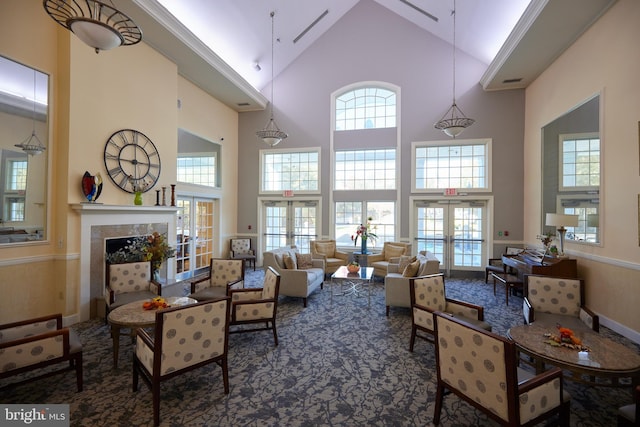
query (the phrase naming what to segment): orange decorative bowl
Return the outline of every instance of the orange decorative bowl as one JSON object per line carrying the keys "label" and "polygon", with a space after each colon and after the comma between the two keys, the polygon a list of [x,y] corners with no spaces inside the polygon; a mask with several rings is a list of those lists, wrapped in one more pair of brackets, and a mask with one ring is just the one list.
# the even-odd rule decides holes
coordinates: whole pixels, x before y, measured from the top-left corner
{"label": "orange decorative bowl", "polygon": [[360,268],[359,266],[353,265],[347,265],[347,270],[348,268],[349,273],[355,273],[359,272]]}

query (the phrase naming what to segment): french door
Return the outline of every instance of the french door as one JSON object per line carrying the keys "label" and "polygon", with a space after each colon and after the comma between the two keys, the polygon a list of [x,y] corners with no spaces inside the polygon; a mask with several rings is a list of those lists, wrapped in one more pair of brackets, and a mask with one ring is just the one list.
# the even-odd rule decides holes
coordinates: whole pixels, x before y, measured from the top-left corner
{"label": "french door", "polygon": [[263,252],[289,245],[296,245],[301,253],[310,253],[310,241],[317,238],[319,223],[319,203],[314,200],[303,201],[285,200],[265,200],[262,204],[262,240]]}
{"label": "french door", "polygon": [[482,270],[487,258],[486,230],[487,218],[487,209],[485,201],[432,200],[434,201],[416,201],[414,205],[415,231],[417,251],[427,250],[433,253],[441,262],[441,267],[449,274],[451,270]]}
{"label": "french door", "polygon": [[177,219],[176,270],[176,278],[182,280],[196,275],[205,272],[209,266],[210,260],[213,256],[214,238],[215,234],[214,225],[214,200],[178,196],[176,202],[178,209]]}

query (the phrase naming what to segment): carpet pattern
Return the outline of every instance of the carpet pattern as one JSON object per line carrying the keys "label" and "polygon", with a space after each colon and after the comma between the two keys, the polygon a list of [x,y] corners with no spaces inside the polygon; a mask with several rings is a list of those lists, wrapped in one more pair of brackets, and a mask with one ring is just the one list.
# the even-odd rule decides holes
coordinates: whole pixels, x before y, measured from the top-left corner
{"label": "carpet pattern", "polygon": [[[418,340],[413,353],[408,352],[411,323],[409,308],[392,308],[389,318],[385,316],[383,282],[373,284],[370,308],[366,297],[331,295],[330,284],[312,294],[305,309],[300,299],[281,297],[278,309],[279,346],[275,348],[271,331],[230,335],[229,358],[230,395],[224,395],[220,368],[213,364],[174,378],[162,384],[160,412],[161,425],[172,426],[401,426],[432,425],[436,378],[434,346],[423,340]],[[142,382],[137,392],[132,392],[132,346],[128,335],[121,338],[119,365],[114,370],[112,360],[112,345],[108,326],[101,320],[92,320],[72,326],[80,335],[84,348],[84,392],[75,393],[75,376],[71,372],[37,381],[0,390],[0,403],[69,403],[72,426],[152,426],[151,391]],[[571,394],[571,426],[615,426],[617,407],[631,402],[631,390],[590,387],[566,381],[564,386]],[[503,291],[494,298],[492,285],[473,279],[446,279],[447,295],[485,306],[485,320],[493,326],[494,332],[504,335],[510,326],[522,324],[521,297],[511,297],[509,307],[505,306]],[[445,397],[440,426],[491,426],[495,423],[452,394]],[[247,270],[246,286],[257,286],[262,282],[263,272]],[[602,327],[602,333],[639,350],[638,346]]]}

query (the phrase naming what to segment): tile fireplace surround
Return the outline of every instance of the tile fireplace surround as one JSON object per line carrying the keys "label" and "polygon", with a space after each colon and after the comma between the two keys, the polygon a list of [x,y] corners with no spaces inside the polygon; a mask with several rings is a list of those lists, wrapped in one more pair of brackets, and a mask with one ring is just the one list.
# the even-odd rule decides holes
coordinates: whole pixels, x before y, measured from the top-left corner
{"label": "tile fireplace surround", "polygon": [[[80,274],[80,290],[78,320],[84,321],[97,316],[97,304],[103,297],[105,270],[104,256],[106,239],[146,235],[156,232],[167,234],[169,242],[176,242],[176,217],[177,207],[163,206],[125,206],[82,203],[70,205],[81,217]],[[168,263],[167,276],[169,280],[175,277],[175,271],[173,263]]]}

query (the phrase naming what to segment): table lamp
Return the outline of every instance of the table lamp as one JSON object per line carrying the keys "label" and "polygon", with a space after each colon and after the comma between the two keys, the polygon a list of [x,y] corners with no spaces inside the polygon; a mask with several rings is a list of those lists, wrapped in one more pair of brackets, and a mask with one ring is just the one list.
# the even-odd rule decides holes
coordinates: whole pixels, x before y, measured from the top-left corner
{"label": "table lamp", "polygon": [[557,231],[560,237],[560,255],[564,255],[564,238],[567,230],[565,228],[566,226],[575,227],[578,225],[578,215],[572,215],[553,213],[546,213],[546,220],[545,224],[548,226],[553,226],[557,228]]}

